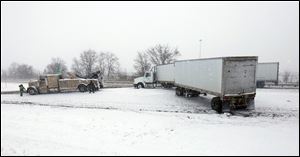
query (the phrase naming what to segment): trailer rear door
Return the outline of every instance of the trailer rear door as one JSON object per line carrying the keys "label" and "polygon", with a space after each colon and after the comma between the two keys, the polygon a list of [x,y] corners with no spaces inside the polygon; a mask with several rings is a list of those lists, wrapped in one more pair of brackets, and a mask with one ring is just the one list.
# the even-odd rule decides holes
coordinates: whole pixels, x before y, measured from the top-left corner
{"label": "trailer rear door", "polygon": [[223,69],[223,79],[222,77],[223,84],[223,88],[222,86],[223,91],[223,95],[230,94],[236,94],[251,93],[256,91],[256,81],[255,76],[257,60],[257,57],[242,57],[238,58],[224,58]]}

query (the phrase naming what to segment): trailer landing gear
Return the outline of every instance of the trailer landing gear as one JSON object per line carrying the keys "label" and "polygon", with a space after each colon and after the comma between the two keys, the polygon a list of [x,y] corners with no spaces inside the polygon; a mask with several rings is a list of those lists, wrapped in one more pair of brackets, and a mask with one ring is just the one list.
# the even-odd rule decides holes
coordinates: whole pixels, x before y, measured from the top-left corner
{"label": "trailer landing gear", "polygon": [[197,97],[201,94],[204,94],[202,95],[207,96],[207,93],[202,93],[198,91],[188,89],[179,87],[177,87],[176,90],[176,95],[179,96],[184,96],[189,98],[192,97]]}

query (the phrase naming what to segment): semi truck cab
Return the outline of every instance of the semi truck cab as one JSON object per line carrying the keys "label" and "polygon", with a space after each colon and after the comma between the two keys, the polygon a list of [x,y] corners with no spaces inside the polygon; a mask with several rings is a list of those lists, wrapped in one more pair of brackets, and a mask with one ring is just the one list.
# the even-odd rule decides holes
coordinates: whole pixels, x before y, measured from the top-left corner
{"label": "semi truck cab", "polygon": [[154,78],[155,73],[153,72],[155,71],[151,70],[147,72],[143,75],[145,76],[139,77],[134,79],[134,87],[140,89],[138,88],[143,88],[150,84],[154,85],[153,84],[155,83]]}

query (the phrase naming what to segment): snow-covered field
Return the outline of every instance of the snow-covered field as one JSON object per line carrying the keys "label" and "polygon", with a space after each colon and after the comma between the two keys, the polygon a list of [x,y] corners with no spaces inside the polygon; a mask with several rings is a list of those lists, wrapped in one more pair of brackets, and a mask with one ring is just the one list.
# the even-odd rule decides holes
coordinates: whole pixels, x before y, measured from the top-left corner
{"label": "snow-covered field", "polygon": [[174,90],[158,89],[113,88],[115,89],[104,89],[93,94],[76,92],[38,95],[33,96],[27,95],[21,97],[17,94],[1,94],[1,155],[299,155],[299,89],[257,89],[256,102],[256,110],[248,114],[237,115],[217,114],[209,108],[212,96],[192,98],[176,97]]}

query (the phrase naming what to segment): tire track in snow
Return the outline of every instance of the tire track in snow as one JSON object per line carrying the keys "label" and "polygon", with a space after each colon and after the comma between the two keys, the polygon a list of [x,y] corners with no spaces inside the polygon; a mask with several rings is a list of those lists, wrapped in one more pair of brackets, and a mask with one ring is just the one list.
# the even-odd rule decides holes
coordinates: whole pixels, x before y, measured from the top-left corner
{"label": "tire track in snow", "polygon": [[175,110],[175,111],[166,110],[156,109],[158,110],[144,109],[139,109],[137,108],[136,110],[132,109],[123,109],[111,107],[90,106],[77,106],[61,104],[47,104],[31,102],[21,101],[1,101],[1,104],[6,104],[23,105],[41,106],[54,107],[68,108],[81,109],[98,109],[115,110],[127,111],[140,112],[159,112],[176,113],[208,113],[206,114],[212,113],[216,113],[212,110],[208,110],[202,109],[204,110],[198,109],[194,111],[189,111],[187,110],[183,111],[179,111]]}
{"label": "tire track in snow", "polygon": [[[159,109],[155,110],[147,109],[139,109],[137,108],[136,110],[132,109],[124,109],[112,107],[88,106],[77,106],[61,104],[47,104],[31,102],[21,101],[1,101],[1,104],[8,104],[23,105],[44,106],[51,107],[64,108],[85,109],[95,109],[116,110],[124,111],[143,112],[155,112],[176,113],[180,113],[201,114],[217,114],[216,112],[210,109],[197,109],[193,111],[189,111],[187,110],[183,111],[171,110],[165,110]],[[267,112],[259,111],[235,111],[228,114],[226,115],[228,116],[232,116],[253,117],[261,117],[280,118],[284,118],[299,117],[299,113],[297,111],[283,112],[275,112],[265,111]]]}
{"label": "tire track in snow", "polygon": [[70,105],[58,104],[60,105],[52,104],[45,104],[32,102],[16,101],[1,101],[1,104],[11,104],[22,105],[26,105],[43,106],[56,107],[67,108],[71,108],[88,109],[105,109],[120,110],[117,108],[110,107],[106,107],[90,106],[74,106]]}

